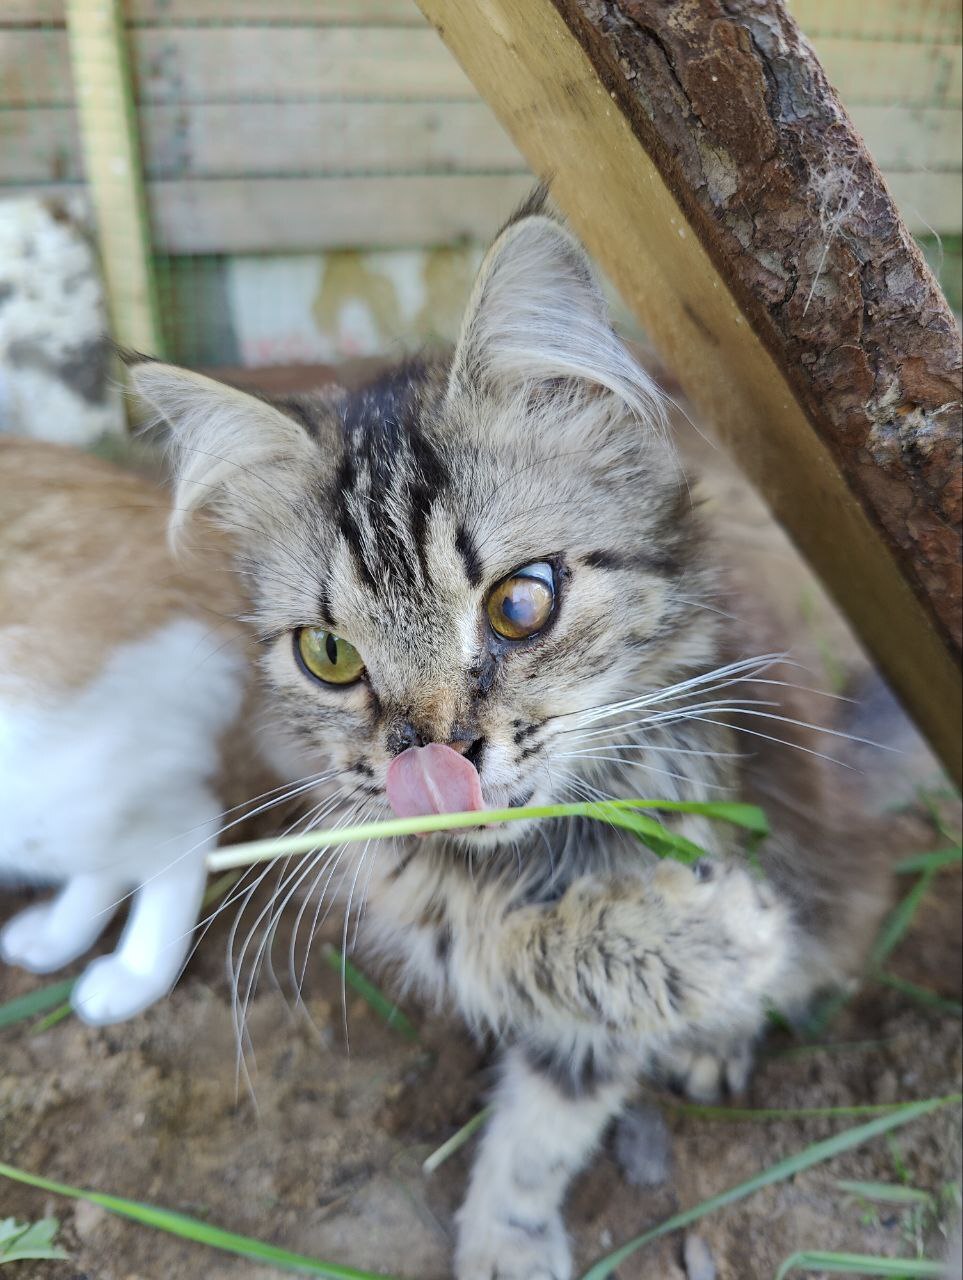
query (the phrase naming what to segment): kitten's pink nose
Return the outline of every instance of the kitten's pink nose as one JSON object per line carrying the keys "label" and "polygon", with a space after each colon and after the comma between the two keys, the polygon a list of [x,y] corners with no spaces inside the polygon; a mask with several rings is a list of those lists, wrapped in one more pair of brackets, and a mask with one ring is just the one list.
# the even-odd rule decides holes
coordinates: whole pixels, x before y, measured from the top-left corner
{"label": "kitten's pink nose", "polygon": [[425,746],[409,748],[396,757],[389,765],[386,782],[387,797],[396,817],[406,817],[479,810],[484,807],[479,775],[474,765],[455,749],[438,743],[431,743]]}

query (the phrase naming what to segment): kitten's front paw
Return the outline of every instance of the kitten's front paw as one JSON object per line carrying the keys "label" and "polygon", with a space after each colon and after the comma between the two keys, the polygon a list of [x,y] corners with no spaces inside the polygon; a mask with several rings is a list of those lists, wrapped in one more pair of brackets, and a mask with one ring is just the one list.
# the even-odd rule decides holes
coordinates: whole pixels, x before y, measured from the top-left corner
{"label": "kitten's front paw", "polygon": [[50,927],[52,915],[51,904],[41,903],[27,908],[16,915],[0,930],[0,957],[6,962],[39,974],[52,972],[69,963],[84,951],[90,943],[87,933],[72,936],[62,932],[58,933]]}
{"label": "kitten's front paw", "polygon": [[728,1095],[737,1097],[746,1091],[752,1071],[754,1056],[751,1040],[742,1040],[719,1049],[691,1048],[670,1050],[657,1058],[653,1070],[656,1077],[695,1102],[706,1104],[718,1102]]}
{"label": "kitten's front paw", "polygon": [[455,1280],[570,1280],[572,1272],[571,1256],[561,1215],[554,1213],[543,1220],[530,1222],[517,1218],[491,1220],[475,1217],[468,1219],[464,1209],[460,1215],[461,1227],[455,1261]]}
{"label": "kitten's front paw", "polygon": [[[656,872],[655,882],[663,891],[700,945],[693,959],[696,969],[701,969],[697,985],[710,1000],[733,994],[732,979],[737,975],[739,989],[752,996],[771,993],[781,981],[790,958],[791,930],[787,910],[767,883],[756,879],[743,868],[705,861],[690,871],[676,864],[663,863]],[[687,874],[691,877],[686,883],[683,878]]]}
{"label": "kitten's front paw", "polygon": [[111,954],[97,959],[90,964],[73,989],[70,1002],[75,1012],[82,1020],[91,1025],[105,1025],[131,1018],[168,993],[170,986],[165,975],[145,974],[132,970],[119,955]]}

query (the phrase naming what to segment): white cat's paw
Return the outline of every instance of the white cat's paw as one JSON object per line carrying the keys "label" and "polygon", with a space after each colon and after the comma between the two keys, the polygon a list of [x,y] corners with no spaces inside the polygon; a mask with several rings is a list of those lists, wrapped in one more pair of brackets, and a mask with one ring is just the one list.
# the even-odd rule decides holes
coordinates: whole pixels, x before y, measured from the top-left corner
{"label": "white cat's paw", "polygon": [[553,1213],[544,1221],[530,1222],[519,1219],[466,1221],[463,1213],[455,1262],[456,1280],[570,1280],[572,1273],[571,1256],[561,1215]]}
{"label": "white cat's paw", "polygon": [[36,973],[49,973],[71,962],[90,945],[86,932],[83,937],[55,932],[51,927],[51,904],[42,903],[26,908],[11,919],[0,931],[0,956],[6,962]]}
{"label": "white cat's paw", "polygon": [[91,1025],[104,1025],[121,1021],[134,1016],[168,993],[171,985],[166,975],[144,974],[132,970],[119,955],[112,954],[95,959],[87,968],[73,989],[71,1003],[75,1012],[82,1020]]}

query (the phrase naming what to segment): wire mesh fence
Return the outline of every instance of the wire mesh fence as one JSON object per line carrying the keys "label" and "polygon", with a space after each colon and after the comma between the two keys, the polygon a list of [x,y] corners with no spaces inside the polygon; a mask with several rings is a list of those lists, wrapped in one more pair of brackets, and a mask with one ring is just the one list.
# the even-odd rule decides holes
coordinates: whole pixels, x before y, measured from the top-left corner
{"label": "wire mesh fence", "polygon": [[[377,354],[432,338],[451,338],[483,244],[532,182],[525,162],[412,0],[7,0],[0,0],[0,208],[39,196],[80,229],[97,227],[114,328],[121,338],[190,365],[209,367],[287,365]],[[791,0],[790,5],[871,148],[910,227],[919,236],[954,306],[960,308],[961,22],[956,0]]]}

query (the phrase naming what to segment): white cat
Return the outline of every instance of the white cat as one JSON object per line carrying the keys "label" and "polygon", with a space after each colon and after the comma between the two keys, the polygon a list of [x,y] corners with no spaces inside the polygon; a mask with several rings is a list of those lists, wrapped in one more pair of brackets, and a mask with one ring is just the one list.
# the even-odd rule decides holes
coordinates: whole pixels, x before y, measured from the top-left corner
{"label": "white cat", "polygon": [[249,667],[242,635],[230,616],[238,610],[230,573],[194,556],[175,564],[166,548],[167,497],[116,468],[57,446],[0,440],[0,880],[61,885],[54,899],[29,906],[0,929],[0,954],[6,961],[43,974],[60,968],[88,950],[129,895],[134,894],[128,922],[115,952],[91,962],[71,994],[75,1011],[89,1023],[107,1023],[129,1017],[168,992],[187,954],[204,891],[206,853],[216,841],[223,804],[218,785],[222,737],[239,716]]}

